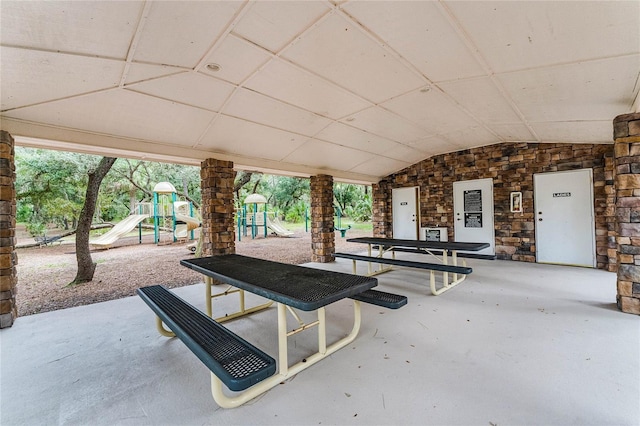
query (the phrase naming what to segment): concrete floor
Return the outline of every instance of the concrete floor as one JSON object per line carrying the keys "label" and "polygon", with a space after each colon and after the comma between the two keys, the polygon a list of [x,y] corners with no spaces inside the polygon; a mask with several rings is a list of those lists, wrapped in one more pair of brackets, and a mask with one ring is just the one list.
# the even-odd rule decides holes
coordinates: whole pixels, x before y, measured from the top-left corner
{"label": "concrete floor", "polygon": [[[464,283],[439,297],[431,296],[424,271],[398,270],[378,276],[380,289],[407,295],[410,303],[397,312],[363,304],[363,327],[355,342],[248,404],[236,409],[220,409],[210,396],[208,371],[179,340],[160,337],[155,330],[152,312],[136,297],[19,318],[12,328],[0,331],[0,425],[72,424],[92,425],[303,424],[376,425],[380,424],[487,425],[527,424],[552,425],[640,425],[640,318],[619,312],[614,305],[616,275],[598,270],[512,262],[468,261],[475,270]],[[274,309],[229,323],[229,328],[276,357],[276,313]],[[345,300],[331,306],[327,313],[332,337],[347,333],[351,318],[351,301]],[[301,358],[316,340],[313,330],[290,340],[290,359]],[[203,284],[177,289],[177,294],[203,308]],[[311,266],[351,272],[351,261],[342,260],[333,264]],[[221,310],[228,302],[216,302],[216,307]]]}

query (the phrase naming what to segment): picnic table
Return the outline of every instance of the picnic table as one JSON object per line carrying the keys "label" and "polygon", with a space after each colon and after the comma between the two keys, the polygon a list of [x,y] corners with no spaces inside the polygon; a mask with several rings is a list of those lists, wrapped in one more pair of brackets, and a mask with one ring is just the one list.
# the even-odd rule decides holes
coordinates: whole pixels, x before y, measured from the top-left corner
{"label": "picnic table", "polygon": [[[157,324],[161,334],[168,336],[177,335],[211,370],[211,387],[214,400],[222,407],[229,408],[243,404],[330,355],[353,341],[359,332],[361,321],[360,301],[395,309],[407,303],[406,297],[372,290],[378,283],[374,278],[285,264],[233,254],[185,260],[179,261],[182,265],[201,273],[207,277],[208,300],[213,279],[229,284],[241,292],[247,291],[263,297],[277,304],[278,341],[277,372],[274,359],[227,329],[219,322],[188,304],[162,287],[156,286],[141,288],[138,293],[158,316]],[[325,307],[344,298],[353,298],[354,317],[352,329],[347,335],[330,344],[327,343]],[[317,326],[318,338],[318,351],[290,366],[288,360],[288,337]],[[317,320],[305,324],[294,310],[317,311]],[[291,313],[300,324],[295,330],[287,330],[287,312]],[[235,317],[242,316],[256,311],[244,309],[242,297],[241,308]],[[233,391],[242,391],[232,395],[224,392],[223,384]],[[163,323],[171,329],[164,329]],[[269,306],[258,306],[263,309]]]}
{"label": "picnic table", "polygon": [[[479,251],[490,246],[489,243],[463,242],[450,242],[415,240],[372,237],[347,238],[347,242],[362,243],[368,246],[368,256],[346,253],[334,253],[335,257],[347,258],[353,260],[353,273],[356,274],[356,261],[368,261],[368,277],[390,271],[395,266],[424,269],[430,271],[430,288],[433,295],[442,294],[463,281],[472,272],[472,268],[466,266],[466,262],[462,259],[462,265],[458,264],[458,251]],[[428,254],[436,259],[437,263],[396,259],[395,253],[404,251]],[[435,277],[435,271],[442,272],[443,284],[439,289],[436,288]],[[379,269],[374,271],[371,263],[380,263]],[[372,255],[374,247],[378,249],[377,255]],[[391,253],[391,258],[383,257],[387,253]],[[449,281],[450,272],[453,280]],[[487,258],[495,258],[495,256],[487,256]]]}

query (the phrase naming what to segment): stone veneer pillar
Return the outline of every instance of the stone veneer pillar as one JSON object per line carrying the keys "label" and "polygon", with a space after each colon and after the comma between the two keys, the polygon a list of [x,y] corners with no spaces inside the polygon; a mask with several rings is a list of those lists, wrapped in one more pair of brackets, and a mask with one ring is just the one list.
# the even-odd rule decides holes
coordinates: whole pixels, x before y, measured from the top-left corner
{"label": "stone veneer pillar", "polygon": [[311,214],[312,262],[326,263],[334,261],[333,255],[335,251],[334,213],[333,202],[333,177],[328,175],[319,175],[310,177],[311,201]]}
{"label": "stone veneer pillar", "polygon": [[233,162],[213,159],[207,159],[201,163],[201,180],[202,202],[201,212],[202,216],[202,256],[231,254],[235,253],[234,195],[233,188],[236,173],[233,169]]}
{"label": "stone veneer pillar", "polygon": [[15,168],[14,157],[14,139],[7,131],[0,131],[0,328],[11,327],[17,315],[16,295],[17,285],[17,254],[15,250],[16,240],[15,236],[16,222]]}
{"label": "stone veneer pillar", "polygon": [[640,113],[620,115],[613,120],[614,130],[615,174],[616,200],[617,262],[618,266],[617,279],[617,304],[619,309],[627,313],[640,314]]}
{"label": "stone veneer pillar", "polygon": [[391,227],[389,224],[391,218],[388,199],[390,198],[389,194],[391,190],[386,182],[381,181],[377,184],[372,184],[372,193],[373,197],[372,204],[372,215],[373,237],[387,238],[391,238]]}

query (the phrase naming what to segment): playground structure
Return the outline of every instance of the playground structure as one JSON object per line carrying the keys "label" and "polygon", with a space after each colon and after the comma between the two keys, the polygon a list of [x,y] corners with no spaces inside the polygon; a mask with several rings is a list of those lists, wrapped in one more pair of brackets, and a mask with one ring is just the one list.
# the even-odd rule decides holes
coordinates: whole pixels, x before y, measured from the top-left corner
{"label": "playground structure", "polygon": [[142,243],[142,222],[148,219],[153,219],[154,241],[158,245],[161,241],[161,229],[171,229],[172,243],[182,239],[194,239],[194,230],[201,226],[200,222],[195,216],[191,202],[177,200],[177,193],[174,186],[168,182],[160,182],[153,189],[153,203],[137,203],[130,215],[118,223],[108,232],[90,240],[90,245],[103,248],[107,248],[120,238],[134,230],[138,225],[139,242]]}
{"label": "playground structure", "polygon": [[351,224],[346,227],[342,227],[341,220],[342,214],[341,210],[339,206],[334,206],[334,209],[337,211],[336,216],[336,226],[334,226],[334,230],[336,231],[340,231],[341,235],[343,238],[346,236],[346,232],[350,229],[351,229]]}
{"label": "playground structure", "polygon": [[[238,236],[239,242],[243,235],[247,237],[247,228],[251,229],[251,235],[252,239],[256,238],[261,232],[266,237],[269,229],[278,236],[290,237],[294,232],[287,230],[278,219],[274,212],[268,212],[266,208],[267,204],[266,198],[259,194],[252,194],[246,197],[243,207],[237,211]],[[262,211],[259,211],[259,205],[263,206]],[[251,211],[247,208],[251,205]]]}

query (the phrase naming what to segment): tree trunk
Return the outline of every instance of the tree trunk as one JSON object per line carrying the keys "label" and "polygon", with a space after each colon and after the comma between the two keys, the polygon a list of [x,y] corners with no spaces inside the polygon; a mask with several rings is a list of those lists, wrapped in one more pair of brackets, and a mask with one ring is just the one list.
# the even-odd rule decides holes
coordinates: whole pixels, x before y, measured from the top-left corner
{"label": "tree trunk", "polygon": [[85,202],[80,214],[76,231],[76,256],[78,267],[76,278],[69,284],[77,284],[92,281],[96,266],[92,260],[90,251],[89,240],[90,231],[93,217],[95,213],[100,186],[102,181],[116,160],[116,158],[110,157],[103,157],[95,170],[88,172],[89,178],[86,193]]}

